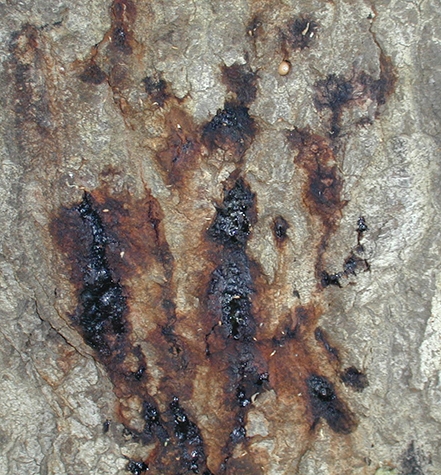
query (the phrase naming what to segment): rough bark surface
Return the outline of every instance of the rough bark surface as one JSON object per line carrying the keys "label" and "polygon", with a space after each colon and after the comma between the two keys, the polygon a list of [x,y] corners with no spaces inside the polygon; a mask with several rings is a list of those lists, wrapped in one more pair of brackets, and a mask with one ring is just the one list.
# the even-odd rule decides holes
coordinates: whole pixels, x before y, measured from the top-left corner
{"label": "rough bark surface", "polygon": [[0,474],[167,474],[434,475],[441,473],[441,284],[439,260],[441,67],[440,1],[239,1],[125,0],[55,1],[27,0],[1,3],[0,81],[3,93],[0,117],[2,145],[1,216]]}

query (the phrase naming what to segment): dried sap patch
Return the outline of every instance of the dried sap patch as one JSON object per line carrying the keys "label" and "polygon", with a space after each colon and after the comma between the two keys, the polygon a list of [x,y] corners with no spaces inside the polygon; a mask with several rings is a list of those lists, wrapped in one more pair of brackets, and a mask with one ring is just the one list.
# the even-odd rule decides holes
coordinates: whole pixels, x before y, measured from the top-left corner
{"label": "dried sap patch", "polygon": [[284,33],[284,38],[287,46],[295,50],[302,50],[311,46],[317,32],[319,26],[318,23],[308,16],[300,16],[289,21],[286,31]]}
{"label": "dried sap patch", "polygon": [[307,178],[304,188],[303,197],[305,204],[312,213],[320,216],[325,226],[332,232],[340,218],[340,211],[347,203],[341,200],[341,194],[343,182],[339,174],[333,151],[328,139],[313,133],[307,129],[301,129],[295,128],[286,132],[287,138],[291,146],[298,150],[298,154],[294,161],[303,168],[307,174]]}
{"label": "dried sap patch", "polygon": [[358,392],[362,392],[365,388],[369,386],[369,382],[367,376],[362,372],[353,366],[352,366],[345,369],[341,374],[341,379],[344,384],[351,387]]}
{"label": "dried sap patch", "polygon": [[[395,86],[397,77],[390,58],[380,54],[380,74],[378,79],[373,78],[370,74],[362,71],[350,78],[346,78],[335,74],[330,74],[324,79],[317,81],[315,85],[315,94],[314,103],[318,111],[329,109],[331,113],[330,122],[330,138],[336,138],[341,133],[341,118],[344,107],[351,107],[360,106],[367,101],[373,102],[378,106],[385,104],[389,96],[393,93]],[[367,116],[361,122],[370,122],[374,117]],[[375,114],[378,117],[378,108]]]}
{"label": "dried sap patch", "polygon": [[237,102],[245,106],[249,106],[256,98],[257,92],[257,74],[245,65],[234,64],[230,67],[224,66],[222,69],[222,82],[226,85],[227,89],[233,93]]}
{"label": "dried sap patch", "polygon": [[234,101],[226,101],[223,109],[219,109],[214,117],[203,128],[203,141],[211,152],[218,148],[230,153],[240,159],[251,144],[256,134],[257,130],[254,119],[250,117],[248,107]]}

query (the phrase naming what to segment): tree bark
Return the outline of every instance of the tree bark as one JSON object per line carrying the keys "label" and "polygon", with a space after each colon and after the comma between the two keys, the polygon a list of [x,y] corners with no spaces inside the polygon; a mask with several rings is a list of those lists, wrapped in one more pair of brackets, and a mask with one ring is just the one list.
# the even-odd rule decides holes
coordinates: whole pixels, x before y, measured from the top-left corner
{"label": "tree bark", "polygon": [[0,473],[11,474],[183,474],[416,475],[441,474],[441,318],[439,160],[441,57],[441,7],[436,0],[415,4],[402,1],[239,1],[125,0],[58,3],[30,0],[2,5],[1,80],[2,87],[1,286]]}

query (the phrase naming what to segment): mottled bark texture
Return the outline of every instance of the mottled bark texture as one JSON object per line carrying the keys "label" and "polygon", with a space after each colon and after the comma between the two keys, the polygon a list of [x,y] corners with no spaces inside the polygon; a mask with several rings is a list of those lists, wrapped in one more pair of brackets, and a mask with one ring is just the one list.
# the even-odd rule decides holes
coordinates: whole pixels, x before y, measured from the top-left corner
{"label": "mottled bark texture", "polygon": [[441,6],[439,1],[370,0],[301,1],[183,0],[28,0],[1,3],[1,214],[0,474],[40,474],[265,475],[439,475],[441,471],[441,393],[440,162]]}

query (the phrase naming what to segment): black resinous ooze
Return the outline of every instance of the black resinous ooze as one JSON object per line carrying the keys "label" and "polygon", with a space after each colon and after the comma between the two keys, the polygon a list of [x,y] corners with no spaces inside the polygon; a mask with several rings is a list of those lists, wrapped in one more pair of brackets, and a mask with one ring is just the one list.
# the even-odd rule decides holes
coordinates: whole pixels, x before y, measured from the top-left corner
{"label": "black resinous ooze", "polygon": [[106,250],[109,240],[105,232],[100,215],[94,208],[92,198],[89,193],[85,193],[82,201],[77,209],[85,226],[90,234],[91,240],[88,265],[83,274],[84,286],[80,299],[82,310],[77,318],[87,344],[104,355],[108,355],[116,346],[116,340],[126,332],[124,317],[127,310],[126,298],[123,293],[123,289],[119,282],[115,282],[106,257]]}
{"label": "black resinous ooze", "polygon": [[282,242],[286,240],[287,236],[287,231],[289,228],[289,224],[282,216],[278,216],[274,219],[273,226],[273,231],[277,242]]}
{"label": "black resinous ooze", "polygon": [[254,195],[245,183],[243,179],[239,178],[231,189],[225,192],[225,197],[222,206],[217,208],[217,213],[214,221],[208,232],[209,236],[216,242],[226,247],[244,247],[249,237],[251,231],[251,227],[255,220],[254,203]]}
{"label": "black resinous ooze", "polygon": [[216,296],[219,300],[220,312],[222,316],[222,324],[230,336],[237,340],[249,340],[254,336],[256,327],[251,312],[251,304],[250,295],[253,291],[252,280],[249,269],[249,263],[246,254],[241,250],[235,250],[225,256],[226,261],[213,272],[212,279],[209,291],[209,295]]}
{"label": "black resinous ooze", "polygon": [[333,384],[328,381],[325,377],[312,374],[306,381],[312,411],[314,419],[313,429],[321,418],[325,419],[328,424],[333,431],[338,433],[347,434],[353,431],[356,427],[356,423],[351,412],[337,397]]}
{"label": "black resinous ooze", "polygon": [[161,419],[160,414],[156,406],[148,402],[144,402],[143,407],[143,419],[145,420],[144,435],[147,442],[154,436],[155,436],[159,439],[161,443],[164,443],[169,437]]}
{"label": "black resinous ooze", "polygon": [[204,126],[202,135],[205,143],[210,150],[218,148],[228,151],[241,158],[246,150],[251,145],[256,133],[256,126],[254,120],[249,114],[249,108],[235,101],[226,101],[223,109],[219,109],[213,119]]}
{"label": "black resinous ooze", "polygon": [[204,468],[206,464],[206,458],[204,448],[204,443],[200,432],[197,426],[190,420],[185,412],[180,406],[178,397],[174,397],[170,405],[170,409],[173,415],[175,435],[183,449],[183,458],[187,466],[187,469],[195,473],[199,473],[201,468]]}
{"label": "black resinous ooze", "polygon": [[207,234],[217,243],[223,245],[223,262],[213,273],[209,291],[209,297],[214,297],[216,313],[220,313],[222,317],[222,323],[233,338],[237,340],[249,339],[255,334],[255,323],[251,313],[251,306],[250,295],[253,291],[253,284],[250,272],[250,263],[245,251],[246,244],[250,234],[252,225],[255,219],[254,202],[254,194],[240,177],[231,189],[225,192],[225,197],[222,206],[217,209],[217,213],[213,223]]}

